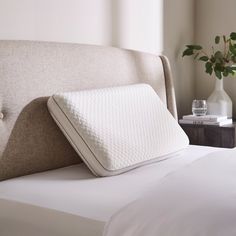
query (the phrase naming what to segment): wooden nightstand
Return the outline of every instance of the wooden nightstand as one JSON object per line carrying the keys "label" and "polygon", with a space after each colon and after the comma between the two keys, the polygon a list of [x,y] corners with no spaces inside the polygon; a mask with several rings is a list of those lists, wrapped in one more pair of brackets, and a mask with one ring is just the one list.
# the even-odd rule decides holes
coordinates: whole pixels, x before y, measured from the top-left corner
{"label": "wooden nightstand", "polygon": [[219,127],[217,126],[203,125],[184,124],[180,124],[180,125],[188,136],[190,141],[190,144],[208,146],[219,147],[228,148],[232,148],[236,146],[236,125],[235,121],[232,125],[228,125]]}

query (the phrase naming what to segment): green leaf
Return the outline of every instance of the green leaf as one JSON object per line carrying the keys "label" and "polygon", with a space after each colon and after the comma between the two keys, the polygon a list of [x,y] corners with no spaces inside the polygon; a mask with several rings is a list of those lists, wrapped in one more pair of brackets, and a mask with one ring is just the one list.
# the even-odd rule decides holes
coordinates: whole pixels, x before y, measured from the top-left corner
{"label": "green leaf", "polygon": [[213,71],[213,68],[208,68],[207,70],[206,68],[206,73],[212,75]]}
{"label": "green leaf", "polygon": [[188,49],[196,50],[200,50],[203,48],[199,45],[186,45],[186,47],[190,48]]}
{"label": "green leaf", "polygon": [[189,49],[194,49],[194,45],[187,45],[185,46]]}
{"label": "green leaf", "polygon": [[229,44],[229,52],[235,56],[236,56],[236,44],[232,43],[232,40]]}
{"label": "green leaf", "polygon": [[236,71],[236,67],[234,66],[227,66],[225,69],[228,73],[234,76]]}
{"label": "green leaf", "polygon": [[216,60],[214,56],[212,55],[210,59],[211,62],[214,63],[216,62]]}
{"label": "green leaf", "polygon": [[215,62],[217,63],[221,63],[221,65],[224,61],[224,56],[222,52],[221,51],[217,51],[214,56],[215,58]]}
{"label": "green leaf", "polygon": [[195,45],[194,48],[196,50],[201,50],[202,48],[203,47],[199,45]]}
{"label": "green leaf", "polygon": [[216,36],[215,39],[215,43],[218,44],[219,44],[220,40],[220,36]]}
{"label": "green leaf", "polygon": [[230,35],[230,37],[232,40],[236,40],[236,32],[232,32]]}
{"label": "green leaf", "polygon": [[213,70],[214,69],[210,68],[206,70],[206,73],[210,75],[212,75],[213,71]]}
{"label": "green leaf", "polygon": [[182,57],[187,56],[193,55],[194,54],[193,50],[188,48],[189,49],[184,50],[183,55],[182,53]]}
{"label": "green leaf", "polygon": [[229,45],[229,49],[232,54],[236,55],[236,47],[235,49],[234,44],[230,43]]}
{"label": "green leaf", "polygon": [[206,70],[207,69],[212,67],[214,65],[210,62],[207,62],[205,65]]}
{"label": "green leaf", "polygon": [[214,56],[216,59],[222,59],[224,57],[222,52],[221,51],[217,51]]}
{"label": "green leaf", "polygon": [[230,74],[233,76],[236,76],[236,66],[228,66],[229,70],[228,68]]}
{"label": "green leaf", "polygon": [[222,73],[220,71],[216,70],[215,71],[215,75],[218,79],[222,79]]}
{"label": "green leaf", "polygon": [[222,72],[226,69],[225,68],[222,64],[223,63],[216,63],[214,69],[214,70],[218,70],[218,71]]}
{"label": "green leaf", "polygon": [[199,58],[199,60],[204,61],[208,61],[210,59],[206,56],[203,56]]}
{"label": "green leaf", "polygon": [[226,77],[230,74],[229,73],[226,69],[223,73],[223,76]]}
{"label": "green leaf", "polygon": [[228,74],[231,74],[232,72],[230,66],[226,66],[225,68],[225,72],[226,70]]}
{"label": "green leaf", "polygon": [[231,70],[235,72],[236,70],[236,66],[230,66]]}
{"label": "green leaf", "polygon": [[234,71],[230,74],[235,77],[236,77],[236,71]]}
{"label": "green leaf", "polygon": [[205,65],[206,70],[204,71],[207,73],[211,75],[213,71],[213,64],[211,62],[207,62]]}

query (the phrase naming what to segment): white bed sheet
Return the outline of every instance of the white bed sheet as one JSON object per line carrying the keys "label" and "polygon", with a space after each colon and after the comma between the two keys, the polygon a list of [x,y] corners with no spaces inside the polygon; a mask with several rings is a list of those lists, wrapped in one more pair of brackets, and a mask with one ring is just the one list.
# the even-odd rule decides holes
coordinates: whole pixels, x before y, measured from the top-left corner
{"label": "white bed sheet", "polygon": [[4,181],[0,183],[0,236],[6,236],[23,235],[25,236],[32,235],[36,236],[41,235],[63,235],[100,236],[103,232],[103,228],[113,214],[126,205],[152,190],[156,183],[169,174],[212,152],[225,150],[221,148],[216,148],[190,145],[187,149],[166,160],[141,167],[120,175],[111,177],[99,178],[94,177],[84,164],[77,165]]}
{"label": "white bed sheet", "polygon": [[194,236],[236,236],[236,230],[236,158],[236,148],[227,150],[211,153],[204,157],[199,159],[167,176],[157,183],[152,192],[147,194],[127,205],[112,216],[105,228],[104,236]]}

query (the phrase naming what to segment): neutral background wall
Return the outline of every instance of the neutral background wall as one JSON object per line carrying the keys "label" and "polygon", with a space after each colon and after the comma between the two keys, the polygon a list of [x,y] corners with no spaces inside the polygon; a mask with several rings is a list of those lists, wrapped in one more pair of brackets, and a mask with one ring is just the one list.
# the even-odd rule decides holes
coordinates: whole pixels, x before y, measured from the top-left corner
{"label": "neutral background wall", "polygon": [[35,40],[49,41],[70,42],[75,42],[88,44],[111,45],[127,48],[137,49],[155,53],[161,52],[162,48],[162,0],[68,0],[0,0],[0,39],[12,39]]}
{"label": "neutral background wall", "polygon": [[194,0],[180,0],[176,1],[170,0],[19,0],[0,0],[0,39],[12,39],[71,42],[90,44],[107,45],[133,49],[157,54],[164,53],[169,57],[173,70],[179,114],[189,113],[194,91],[194,80],[193,63],[191,59],[183,61],[181,57],[181,52],[183,45],[193,40],[194,34]]}
{"label": "neutral background wall", "polygon": [[[196,33],[195,42],[205,46],[206,48],[210,48],[214,41],[215,36],[218,35],[228,34],[233,31],[236,31],[235,15],[236,5],[236,0],[196,0],[196,23],[195,27]],[[214,87],[214,76],[209,76],[204,73],[204,68],[203,64],[196,63],[196,96],[199,98],[208,98]],[[230,95],[234,105],[233,109],[234,111],[234,117],[236,117],[236,78],[225,78],[224,83],[226,92]]]}
{"label": "neutral background wall", "polygon": [[167,55],[170,61],[172,69],[174,80],[177,102],[178,114],[180,118],[183,114],[187,114],[191,113],[191,104],[194,97],[195,86],[194,81],[194,66],[193,61],[190,57],[186,60],[182,58],[182,53],[184,46],[190,42],[194,42],[194,30],[195,6],[195,0],[179,0],[175,1],[171,0],[164,0],[164,40],[163,44],[164,46],[163,54]]}

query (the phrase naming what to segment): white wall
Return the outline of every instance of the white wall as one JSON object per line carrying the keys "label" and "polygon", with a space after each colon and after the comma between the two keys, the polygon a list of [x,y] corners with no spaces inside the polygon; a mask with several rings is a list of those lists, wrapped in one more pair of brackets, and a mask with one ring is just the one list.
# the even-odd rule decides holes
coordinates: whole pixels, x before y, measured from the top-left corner
{"label": "white wall", "polygon": [[194,81],[194,66],[193,61],[190,57],[186,60],[182,58],[182,52],[185,45],[190,43],[194,41],[194,21],[195,5],[194,0],[164,0],[164,54],[168,56],[171,64],[174,80],[177,101],[177,105],[179,117],[185,114],[191,113],[191,104],[194,97],[195,86]]}
{"label": "white wall", "polygon": [[35,40],[50,41],[73,42],[89,44],[108,45],[112,45],[157,53],[161,52],[162,48],[162,0],[68,0],[0,0],[0,39],[12,39]]}
{"label": "white wall", "polygon": [[[205,46],[206,48],[210,48],[214,41],[215,36],[218,35],[228,34],[233,31],[236,31],[235,16],[236,4],[236,0],[196,0],[197,5],[196,12],[196,35],[195,42]],[[196,94],[198,98],[207,98],[211,93],[214,86],[214,76],[210,77],[204,72],[204,68],[203,64],[196,63]],[[234,118],[236,115],[236,79],[229,78],[225,78],[224,81],[225,89],[230,96],[233,101],[234,107],[233,106],[234,114]]]}
{"label": "white wall", "polygon": [[13,39],[34,40],[55,41],[76,42],[78,41],[84,43],[98,43],[107,44],[111,41],[109,35],[106,30],[110,29],[110,15],[108,14],[109,10],[109,0],[101,0],[99,4],[93,4],[93,0],[83,1],[79,0],[22,0],[0,0],[0,39]]}
{"label": "white wall", "polygon": [[75,42],[101,44],[109,44],[111,39],[109,33],[111,26],[109,0],[101,0],[99,1],[89,0],[14,0],[0,0],[0,39],[12,39],[35,40],[52,41]]}
{"label": "white wall", "polygon": [[179,114],[189,113],[191,105],[193,90],[193,64],[191,60],[186,61],[184,65],[180,54],[184,44],[193,40],[194,0],[180,0],[176,1],[170,0],[0,0],[0,39],[12,39],[69,42],[104,45],[109,45],[154,53],[159,54],[163,52],[170,58],[172,68],[175,81],[177,101]]}
{"label": "white wall", "polygon": [[162,0],[111,0],[113,8],[112,16],[113,22],[113,35],[112,44],[124,48],[128,48],[140,50],[149,52],[154,53],[161,53],[163,48],[163,11]]}

